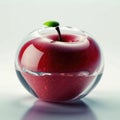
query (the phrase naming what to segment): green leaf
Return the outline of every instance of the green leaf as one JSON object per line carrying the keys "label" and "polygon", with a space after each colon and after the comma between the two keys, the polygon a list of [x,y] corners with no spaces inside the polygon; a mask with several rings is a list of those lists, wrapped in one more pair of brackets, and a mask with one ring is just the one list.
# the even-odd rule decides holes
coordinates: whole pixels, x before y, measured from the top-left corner
{"label": "green leaf", "polygon": [[55,27],[59,26],[59,23],[56,21],[48,21],[44,23],[45,26],[50,27]]}

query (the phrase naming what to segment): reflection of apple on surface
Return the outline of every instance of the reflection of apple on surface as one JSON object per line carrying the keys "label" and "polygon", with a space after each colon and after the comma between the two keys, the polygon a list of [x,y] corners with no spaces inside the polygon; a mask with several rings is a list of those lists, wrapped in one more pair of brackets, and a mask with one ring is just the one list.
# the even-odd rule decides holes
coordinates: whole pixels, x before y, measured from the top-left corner
{"label": "reflection of apple on surface", "polygon": [[21,67],[23,71],[20,71],[21,76],[22,75],[25,80],[24,80],[29,87],[29,91],[32,90],[36,95],[37,96],[43,100],[52,102],[65,101],[70,100],[79,96],[95,81],[97,76],[92,74],[94,74],[100,67],[101,61],[101,53],[99,47],[95,41],[91,37],[77,34],[69,33],[62,33],[61,35],[57,22],[52,22],[52,25],[50,24],[51,22],[45,22],[46,25],[51,27],[55,27],[58,33],[59,34],[52,33],[48,34],[44,34],[41,36],[30,40],[23,45],[20,50],[18,56],[18,63],[20,67]]}
{"label": "reflection of apple on surface", "polygon": [[26,112],[22,118],[22,120],[62,120],[60,119],[65,120],[75,120],[73,119],[78,120],[97,120],[97,119],[94,112],[91,109],[84,101],[82,101],[71,103],[67,104],[69,103],[61,104],[53,104],[44,102],[37,100],[39,101],[36,101],[32,107]]}

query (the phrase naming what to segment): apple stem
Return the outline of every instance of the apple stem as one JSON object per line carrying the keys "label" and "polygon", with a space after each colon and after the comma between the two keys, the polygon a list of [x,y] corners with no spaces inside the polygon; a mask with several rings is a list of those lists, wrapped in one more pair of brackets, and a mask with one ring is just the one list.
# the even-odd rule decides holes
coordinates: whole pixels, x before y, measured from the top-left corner
{"label": "apple stem", "polygon": [[59,37],[59,41],[62,41],[61,33],[59,28],[58,25],[55,29],[57,30]]}
{"label": "apple stem", "polygon": [[56,31],[57,30],[59,38],[59,41],[62,41],[61,32],[60,33],[59,23],[56,21],[48,21],[44,23],[45,26],[50,27],[55,27]]}

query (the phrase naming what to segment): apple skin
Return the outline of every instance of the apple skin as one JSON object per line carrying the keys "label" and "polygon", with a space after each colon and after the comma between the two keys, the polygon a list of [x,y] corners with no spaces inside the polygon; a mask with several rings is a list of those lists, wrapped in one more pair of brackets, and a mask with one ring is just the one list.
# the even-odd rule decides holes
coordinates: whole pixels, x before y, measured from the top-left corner
{"label": "apple skin", "polygon": [[[35,76],[37,75],[30,74],[26,72],[21,72],[22,75],[30,87],[31,87],[38,97],[45,101],[49,101],[53,102],[64,101],[70,100],[78,96],[88,87],[90,83],[94,80],[95,76],[79,76],[78,73],[81,72],[85,74],[92,74],[96,71],[95,70],[99,68],[101,60],[101,53],[99,47],[95,41],[91,37],[87,37],[87,39],[82,41],[82,40],[81,36],[74,35],[68,34],[62,34],[62,41],[58,41],[58,35],[49,35],[44,37],[46,38],[40,38],[40,37],[29,41],[23,45],[19,52],[18,58],[18,62],[21,68],[24,68],[31,71],[38,72],[51,73],[51,75]],[[67,73],[72,74],[70,75],[66,75]]]}

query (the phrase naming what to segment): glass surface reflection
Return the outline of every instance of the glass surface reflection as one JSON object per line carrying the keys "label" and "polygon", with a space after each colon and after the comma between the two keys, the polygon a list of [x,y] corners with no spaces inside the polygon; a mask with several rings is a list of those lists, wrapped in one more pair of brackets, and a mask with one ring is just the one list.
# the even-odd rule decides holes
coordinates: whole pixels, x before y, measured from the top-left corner
{"label": "glass surface reflection", "polygon": [[65,120],[89,120],[87,119],[92,120],[96,120],[96,117],[92,111],[87,105],[87,104],[82,101],[71,103],[57,104],[53,103],[55,104],[39,101],[40,100],[36,101],[34,105],[29,109],[23,117],[22,120],[62,120],[60,119]]}

